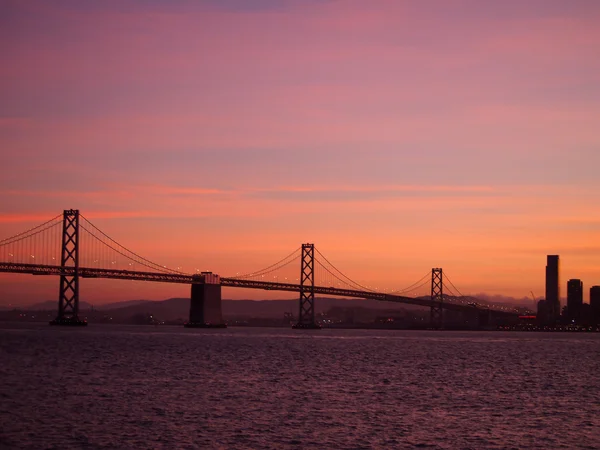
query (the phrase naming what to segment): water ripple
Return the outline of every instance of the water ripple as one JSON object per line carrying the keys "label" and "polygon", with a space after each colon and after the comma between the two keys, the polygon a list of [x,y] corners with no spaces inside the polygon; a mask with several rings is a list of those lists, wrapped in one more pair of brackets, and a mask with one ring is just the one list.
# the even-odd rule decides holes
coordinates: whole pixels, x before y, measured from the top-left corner
{"label": "water ripple", "polygon": [[600,437],[600,388],[599,373],[600,337],[596,334],[562,334],[478,333],[329,330],[312,331],[268,329],[186,330],[174,327],[91,326],[83,331],[42,326],[1,324],[0,337],[0,448],[189,448],[341,448],[414,448],[437,449],[466,448],[598,448]]}

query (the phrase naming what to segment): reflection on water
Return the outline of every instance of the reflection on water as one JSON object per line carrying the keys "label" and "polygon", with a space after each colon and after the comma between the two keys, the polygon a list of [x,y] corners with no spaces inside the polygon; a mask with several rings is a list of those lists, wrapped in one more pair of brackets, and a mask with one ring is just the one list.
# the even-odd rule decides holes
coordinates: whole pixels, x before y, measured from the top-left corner
{"label": "reflection on water", "polygon": [[202,330],[173,327],[109,326],[92,325],[86,329],[62,329],[48,326],[2,324],[0,334],[0,448],[374,448],[378,447],[479,448],[596,448],[600,439],[600,334],[571,334],[341,330],[307,330],[231,328],[223,330]]}

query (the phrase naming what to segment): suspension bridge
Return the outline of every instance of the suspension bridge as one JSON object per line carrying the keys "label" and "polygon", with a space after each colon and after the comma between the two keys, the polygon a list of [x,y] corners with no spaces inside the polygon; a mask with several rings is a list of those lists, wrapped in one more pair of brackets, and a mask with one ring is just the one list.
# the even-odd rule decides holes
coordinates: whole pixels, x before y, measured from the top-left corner
{"label": "suspension bridge", "polygon": [[[0,241],[0,272],[59,276],[58,312],[52,325],[87,325],[79,316],[79,283],[82,278],[100,278],[186,284],[191,285],[189,327],[225,327],[221,311],[221,287],[299,292],[298,318],[294,328],[310,329],[319,327],[315,319],[315,295],[341,296],[415,305],[430,308],[430,326],[439,330],[444,325],[444,310],[464,312],[484,317],[516,318],[519,312],[498,309],[478,303],[477,299],[463,296],[440,268],[433,268],[418,281],[402,289],[383,292],[352,280],[333,264],[311,243],[303,244],[283,259],[261,270],[231,277],[221,277],[210,272],[188,273],[152,262],[120,244],[106,234],[76,210],[70,209],[35,227]],[[430,285],[430,296],[416,297],[410,294]]]}

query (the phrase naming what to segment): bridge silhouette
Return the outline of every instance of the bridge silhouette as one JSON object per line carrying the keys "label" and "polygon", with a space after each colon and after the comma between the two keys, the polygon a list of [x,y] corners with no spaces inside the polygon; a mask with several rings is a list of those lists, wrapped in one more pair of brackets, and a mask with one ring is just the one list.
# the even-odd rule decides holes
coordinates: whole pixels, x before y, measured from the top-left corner
{"label": "bridge silhouette", "polygon": [[[37,275],[52,275],[60,277],[57,318],[50,323],[56,325],[86,325],[79,317],[79,282],[81,278],[100,278],[186,284],[191,284],[189,327],[225,327],[221,311],[221,287],[227,287],[295,292],[299,293],[298,319],[294,327],[304,329],[319,328],[315,315],[315,295],[341,296],[415,305],[430,308],[430,328],[441,329],[444,324],[444,309],[472,314],[487,322],[491,316],[508,319],[518,317],[518,310],[497,309],[481,303],[476,298],[464,296],[444,274],[442,268],[434,268],[418,281],[403,289],[382,292],[354,281],[338,269],[312,243],[306,243],[281,260],[263,269],[246,274],[224,277],[208,272],[187,273],[152,262],[118,243],[98,228],[77,210],[69,209],[44,223],[11,237],[0,241],[0,272],[19,273]],[[430,295],[426,297],[409,296],[425,286],[430,287]]]}

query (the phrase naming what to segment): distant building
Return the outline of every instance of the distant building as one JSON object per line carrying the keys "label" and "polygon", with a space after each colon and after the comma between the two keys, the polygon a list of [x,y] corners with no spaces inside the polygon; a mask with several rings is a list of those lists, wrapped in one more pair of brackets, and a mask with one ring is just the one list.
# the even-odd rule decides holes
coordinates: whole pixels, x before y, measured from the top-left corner
{"label": "distant building", "polygon": [[582,317],[583,297],[583,284],[581,280],[577,279],[570,279],[567,284],[567,315],[570,321],[581,322]]}
{"label": "distant building", "polygon": [[559,275],[559,255],[547,255],[546,276],[546,285],[545,300],[547,304],[548,315],[551,321],[557,321],[560,315],[560,298]]}
{"label": "distant building", "polygon": [[590,304],[591,310],[592,320],[594,324],[599,325],[600,323],[600,286],[594,286],[590,288]]}
{"label": "distant building", "polygon": [[548,325],[550,321],[549,315],[548,306],[547,302],[544,300],[540,300],[537,304],[537,320],[539,325]]}

